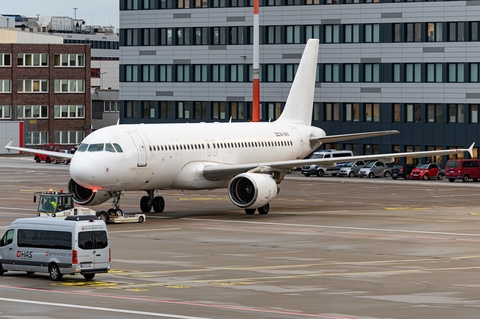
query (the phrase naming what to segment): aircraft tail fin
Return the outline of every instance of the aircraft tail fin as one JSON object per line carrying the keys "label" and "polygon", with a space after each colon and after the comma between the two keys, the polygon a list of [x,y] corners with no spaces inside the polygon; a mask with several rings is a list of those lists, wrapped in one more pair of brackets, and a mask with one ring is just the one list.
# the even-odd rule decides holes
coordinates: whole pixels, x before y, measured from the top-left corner
{"label": "aircraft tail fin", "polygon": [[296,124],[311,125],[315,84],[316,72],[317,70],[319,39],[309,39],[304,50],[302,57],[293,82],[283,111],[277,121],[280,122]]}

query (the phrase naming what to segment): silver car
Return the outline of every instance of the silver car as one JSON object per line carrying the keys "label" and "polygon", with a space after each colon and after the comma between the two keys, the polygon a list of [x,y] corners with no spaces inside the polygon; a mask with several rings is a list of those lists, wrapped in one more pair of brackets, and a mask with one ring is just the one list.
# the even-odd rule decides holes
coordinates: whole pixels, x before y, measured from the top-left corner
{"label": "silver car", "polygon": [[351,177],[358,176],[358,173],[361,168],[365,165],[365,162],[361,160],[357,161],[352,161],[345,163],[345,165],[341,167],[338,175],[341,176],[346,176]]}
{"label": "silver car", "polygon": [[384,163],[380,161],[370,161],[365,164],[365,166],[360,169],[358,175],[360,178],[365,177],[373,178],[374,177],[390,177],[391,175],[390,168]]}

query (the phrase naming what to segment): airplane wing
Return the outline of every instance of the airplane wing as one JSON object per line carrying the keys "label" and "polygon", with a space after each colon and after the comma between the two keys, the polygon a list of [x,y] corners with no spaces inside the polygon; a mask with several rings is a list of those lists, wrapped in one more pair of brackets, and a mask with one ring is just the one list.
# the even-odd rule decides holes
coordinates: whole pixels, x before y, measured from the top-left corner
{"label": "airplane wing", "polygon": [[332,143],[346,140],[366,138],[373,137],[388,135],[393,134],[397,134],[400,132],[397,130],[389,130],[387,131],[380,131],[360,133],[346,134],[337,135],[333,135],[321,137],[312,137],[311,136],[310,141],[315,142],[320,141],[323,143]]}
{"label": "airplane wing", "polygon": [[74,154],[61,152],[47,151],[46,150],[34,149],[19,147],[11,146],[11,145],[13,141],[12,139],[4,148],[8,150],[9,152],[13,150],[18,151],[20,151],[30,153],[35,153],[40,154],[47,155],[57,160],[70,159],[72,158]]}
{"label": "airplane wing", "polygon": [[365,155],[342,157],[322,159],[314,159],[292,160],[275,162],[263,163],[242,164],[238,165],[234,164],[212,165],[204,167],[204,175],[207,180],[218,180],[233,177],[238,174],[249,171],[259,173],[267,173],[277,171],[287,171],[296,167],[306,165],[310,165],[314,164],[320,166],[327,166],[332,163],[359,160],[379,160],[388,163],[393,163],[395,158],[404,157],[416,157],[414,158],[425,157],[455,154],[463,152],[469,152],[470,156],[473,157],[472,149],[475,143],[474,143],[467,149],[457,149],[415,152],[394,153]]}

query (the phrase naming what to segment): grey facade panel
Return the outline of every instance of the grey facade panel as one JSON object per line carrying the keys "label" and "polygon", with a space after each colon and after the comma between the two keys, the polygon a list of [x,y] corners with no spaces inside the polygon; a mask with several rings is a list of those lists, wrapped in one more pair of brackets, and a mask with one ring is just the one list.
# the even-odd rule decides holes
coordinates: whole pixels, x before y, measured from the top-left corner
{"label": "grey facade panel", "polygon": [[173,18],[181,18],[190,19],[191,17],[191,13],[174,13],[173,16]]}
{"label": "grey facade panel", "polygon": [[322,19],[320,24],[329,25],[341,24],[341,19]]}
{"label": "grey facade panel", "polygon": [[218,50],[216,51],[221,50],[227,50],[227,46],[225,45],[210,45],[209,48],[209,50],[215,51]]}
{"label": "grey facade panel", "polygon": [[480,6],[480,1],[466,1],[466,6]]}
{"label": "grey facade panel", "polygon": [[397,18],[402,18],[402,12],[385,12],[387,13],[382,13],[381,16],[382,19]]}
{"label": "grey facade panel", "polygon": [[294,59],[298,60],[300,59],[302,55],[300,54],[283,54],[282,57],[284,59]]}
{"label": "grey facade panel", "polygon": [[445,48],[443,47],[424,47],[423,50],[424,53],[434,53],[445,52]]}
{"label": "grey facade panel", "polygon": [[191,60],[189,59],[174,59],[173,62],[173,64],[190,64],[191,62]]}
{"label": "grey facade panel", "polygon": [[380,87],[376,88],[361,88],[361,93],[382,93],[382,91]]}
{"label": "grey facade panel", "polygon": [[236,101],[240,102],[245,101],[245,96],[227,96],[227,101],[232,101],[236,102]]}
{"label": "grey facade panel", "polygon": [[244,22],[245,20],[245,16],[240,16],[236,17],[227,17],[227,22]]}
{"label": "grey facade panel", "polygon": [[480,99],[480,93],[466,93],[466,97],[464,98],[469,99]]}
{"label": "grey facade panel", "polygon": [[361,58],[361,63],[382,63],[382,59],[380,58]]}
{"label": "grey facade panel", "polygon": [[140,56],[149,55],[156,55],[156,51],[154,50],[140,50],[139,53]]}
{"label": "grey facade panel", "polygon": [[174,94],[174,92],[172,91],[156,91],[156,96],[173,96]]}

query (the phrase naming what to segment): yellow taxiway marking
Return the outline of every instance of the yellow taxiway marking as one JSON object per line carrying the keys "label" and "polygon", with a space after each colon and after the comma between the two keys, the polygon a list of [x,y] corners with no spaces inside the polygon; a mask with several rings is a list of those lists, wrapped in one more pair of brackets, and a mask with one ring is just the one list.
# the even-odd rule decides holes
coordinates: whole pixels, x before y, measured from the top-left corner
{"label": "yellow taxiway marking", "polygon": [[471,212],[468,214],[473,215],[480,215],[480,212]]}
{"label": "yellow taxiway marking", "polygon": [[112,282],[108,282],[95,280],[93,281],[68,281],[60,283],[53,285],[64,286],[87,287],[113,287],[118,285],[120,283]]}

